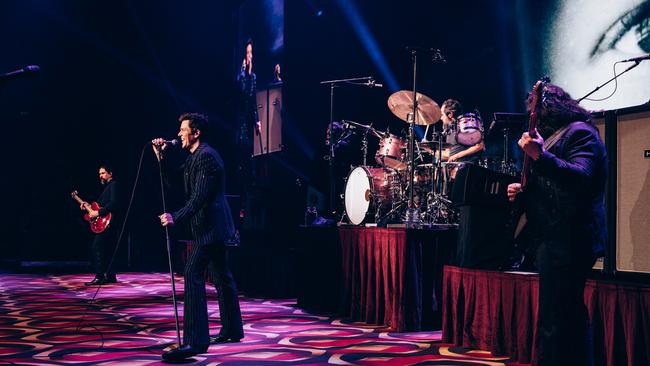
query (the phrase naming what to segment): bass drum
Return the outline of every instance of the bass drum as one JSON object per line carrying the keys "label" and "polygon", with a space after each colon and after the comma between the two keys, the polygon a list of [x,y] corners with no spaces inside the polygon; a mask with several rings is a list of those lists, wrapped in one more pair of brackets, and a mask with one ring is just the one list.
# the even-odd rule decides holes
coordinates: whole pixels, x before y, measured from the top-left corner
{"label": "bass drum", "polygon": [[363,223],[367,217],[377,212],[384,205],[391,202],[391,184],[394,174],[388,172],[382,168],[375,168],[364,166],[360,166],[353,169],[348,176],[345,187],[344,201],[346,213],[350,222],[356,225]]}
{"label": "bass drum", "polygon": [[461,115],[458,119],[458,123],[456,139],[457,139],[458,143],[467,146],[472,146],[481,142],[483,138],[483,126],[481,118],[479,115],[472,113],[468,113]]}

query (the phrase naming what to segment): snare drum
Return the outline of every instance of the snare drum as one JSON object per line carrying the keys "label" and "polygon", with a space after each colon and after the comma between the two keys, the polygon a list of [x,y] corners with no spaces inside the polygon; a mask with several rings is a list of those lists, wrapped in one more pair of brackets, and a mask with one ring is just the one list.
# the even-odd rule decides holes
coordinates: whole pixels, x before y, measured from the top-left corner
{"label": "snare drum", "polygon": [[483,126],[481,117],[473,113],[467,113],[460,116],[457,123],[458,125],[456,139],[458,143],[467,146],[472,146],[481,142],[483,138]]}
{"label": "snare drum", "polygon": [[357,225],[361,224],[369,217],[377,213],[384,206],[391,203],[393,193],[391,187],[393,184],[393,173],[388,172],[382,168],[375,168],[364,166],[360,166],[353,169],[348,176],[345,187],[344,201],[346,213],[351,223]]}
{"label": "snare drum", "polygon": [[401,139],[397,136],[391,134],[390,136],[382,138],[379,143],[379,147],[376,153],[375,158],[377,163],[387,168],[398,170],[403,170],[407,168],[407,164],[405,161],[404,153],[407,145],[406,141]]}

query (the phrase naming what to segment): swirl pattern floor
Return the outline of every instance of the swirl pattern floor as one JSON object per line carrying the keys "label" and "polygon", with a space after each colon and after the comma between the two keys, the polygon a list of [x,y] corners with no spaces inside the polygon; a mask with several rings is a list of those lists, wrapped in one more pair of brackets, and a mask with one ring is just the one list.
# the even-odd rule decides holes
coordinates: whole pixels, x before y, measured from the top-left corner
{"label": "swirl pattern floor", "polygon": [[[83,286],[91,278],[87,275],[0,274],[0,364],[39,365],[149,365],[162,364],[160,355],[175,342],[176,337],[169,275],[157,273],[128,273],[119,275],[119,283],[102,287],[94,302],[90,302],[97,288]],[[396,333],[383,332],[379,327],[306,313],[295,306],[295,299],[283,300],[269,300],[241,297],[240,301],[245,324],[246,335],[242,342],[210,346],[208,353],[193,358],[193,365],[313,365],[324,364],[351,365],[503,365],[512,366],[519,365],[504,357],[494,357],[486,352],[442,345],[440,332]],[[217,333],[219,325],[218,310],[214,288],[208,287],[211,334]],[[182,280],[177,280],[177,291],[182,294]],[[182,315],[182,302],[178,312]]]}

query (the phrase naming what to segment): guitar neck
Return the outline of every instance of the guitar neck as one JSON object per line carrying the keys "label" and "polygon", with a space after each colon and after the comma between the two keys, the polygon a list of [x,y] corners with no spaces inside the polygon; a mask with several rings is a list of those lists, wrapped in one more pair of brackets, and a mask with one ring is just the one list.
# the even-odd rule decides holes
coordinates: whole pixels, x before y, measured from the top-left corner
{"label": "guitar neck", "polygon": [[[522,167],[521,182],[521,187],[523,188],[527,185],[528,177],[530,170],[530,156],[524,153],[524,159]],[[528,132],[531,137],[533,137],[535,132],[536,126],[536,114],[532,112],[529,123],[529,128]]]}
{"label": "guitar neck", "polygon": [[84,209],[88,212],[90,212],[90,205],[86,203],[75,193],[73,193],[72,196],[73,199],[81,205],[84,205]]}

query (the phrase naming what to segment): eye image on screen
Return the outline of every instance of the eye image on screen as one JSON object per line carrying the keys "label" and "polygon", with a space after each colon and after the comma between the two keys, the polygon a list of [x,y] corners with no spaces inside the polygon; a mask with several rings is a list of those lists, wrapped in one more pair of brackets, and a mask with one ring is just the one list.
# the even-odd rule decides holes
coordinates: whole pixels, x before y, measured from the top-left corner
{"label": "eye image on screen", "polygon": [[[650,1],[629,0],[615,1],[579,1],[559,0],[555,11],[549,12],[548,28],[545,51],[545,56],[547,71],[554,83],[564,86],[576,98],[580,98],[614,76],[614,64],[618,61],[622,61],[650,54]],[[617,83],[612,82],[583,101],[582,105],[591,110],[607,110],[644,104],[650,100],[650,60],[640,61],[638,66],[618,78]],[[619,74],[629,67],[634,65],[635,61],[616,63],[616,73]]]}

